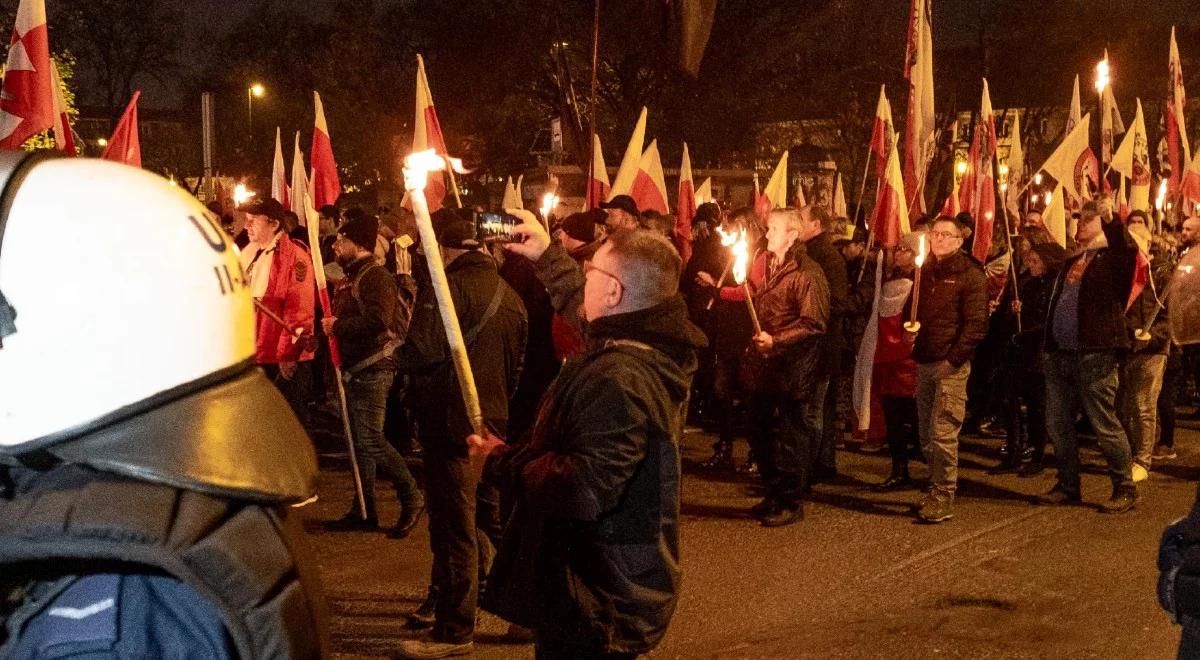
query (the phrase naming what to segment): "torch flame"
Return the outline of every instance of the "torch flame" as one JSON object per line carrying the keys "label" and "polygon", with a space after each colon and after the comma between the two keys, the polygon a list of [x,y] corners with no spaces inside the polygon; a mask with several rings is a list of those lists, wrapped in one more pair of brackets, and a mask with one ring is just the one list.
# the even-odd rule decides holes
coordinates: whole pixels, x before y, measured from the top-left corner
{"label": "torch flame", "polygon": [[556,208],[559,202],[559,197],[555,194],[551,192],[547,192],[543,197],[542,205],[540,210],[543,218],[548,218],[551,211]]}
{"label": "torch flame", "polygon": [[721,237],[720,241],[722,245],[727,247],[734,245],[738,238],[738,232],[728,232],[721,226],[717,226],[716,230]]}
{"label": "torch flame", "polygon": [[1155,205],[1157,210],[1161,211],[1163,208],[1167,193],[1168,181],[1164,178],[1160,184],[1157,194]]}
{"label": "torch flame", "polygon": [[[742,228],[737,236],[737,240],[732,245],[732,253],[735,259],[734,263],[731,270],[736,282],[740,285],[745,281],[748,271],[749,257],[750,257],[747,237],[745,228]],[[725,236],[723,232],[723,243]]]}
{"label": "torch flame", "polygon": [[426,183],[426,174],[431,171],[442,171],[447,169],[447,165],[459,174],[465,174],[470,171],[465,169],[460,159],[437,154],[436,150],[431,148],[424,151],[412,153],[405,158],[404,165],[405,184],[407,190],[424,190]]}
{"label": "torch flame", "polygon": [[237,183],[233,193],[233,198],[236,206],[239,206],[257,194],[253,191],[249,190],[244,183]]}
{"label": "torch flame", "polygon": [[915,264],[919,268],[923,266],[927,254],[925,233],[920,233],[918,238],[919,242],[918,249],[918,253],[914,260]]}

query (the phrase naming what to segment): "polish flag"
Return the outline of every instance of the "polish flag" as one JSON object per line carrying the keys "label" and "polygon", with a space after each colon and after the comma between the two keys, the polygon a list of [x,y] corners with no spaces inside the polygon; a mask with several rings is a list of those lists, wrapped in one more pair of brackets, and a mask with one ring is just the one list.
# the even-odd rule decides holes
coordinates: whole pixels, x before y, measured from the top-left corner
{"label": "polish flag", "polygon": [[656,140],[653,140],[642,155],[636,174],[629,193],[636,203],[639,210],[653,210],[665,215],[669,213],[666,183]]}
{"label": "polish flag", "polygon": [[101,158],[123,163],[137,167],[141,167],[141,157],[140,142],[138,132],[138,123],[137,102],[140,96],[140,91],[135,91],[106,146]]}
{"label": "polish flag", "polygon": [[962,209],[971,214],[975,224],[972,253],[981,263],[985,262],[991,246],[995,211],[995,197],[993,160],[997,149],[995,121],[987,82],[984,78],[980,112],[976,121],[967,163],[968,168],[962,179],[959,202]]}
{"label": "polish flag", "polygon": [[629,141],[617,173],[606,200],[610,200],[616,196],[623,194],[630,195],[643,155],[643,146],[646,128],[647,108],[643,107]]}
{"label": "polish flag", "polygon": [[884,247],[894,247],[899,244],[900,237],[910,231],[909,219],[898,152],[895,141],[893,141],[886,166],[886,176],[880,180],[875,207],[873,212],[870,228],[875,234],[877,242]]}
{"label": "polish flag", "polygon": [[784,151],[766,186],[762,191],[762,195],[770,204],[769,209],[788,207],[787,192],[787,174],[788,152]]}
{"label": "polish flag", "polygon": [[1126,183],[1126,178],[1121,176],[1117,196],[1116,203],[1118,218],[1127,219],[1132,210],[1127,192]]}
{"label": "polish flag", "polygon": [[794,208],[801,208],[808,205],[803,188],[798,180],[796,188],[794,202]]}
{"label": "polish flag", "polygon": [[305,200],[311,200],[312,191],[311,184],[306,174],[306,169],[300,147],[300,132],[296,131],[294,142],[294,152],[292,167],[292,174],[289,199],[289,205],[291,209],[303,222],[307,222],[306,215]]}
{"label": "polish flag", "polygon": [[311,164],[312,168],[310,178],[312,190],[312,200],[314,208],[318,209],[329,204],[335,204],[341,193],[341,187],[331,143],[331,138],[319,94],[314,90],[315,124],[310,151]]}
{"label": "polish flag", "polygon": [[1186,214],[1184,217],[1191,214],[1189,210],[1194,209],[1200,204],[1200,151],[1194,156],[1183,176],[1180,192],[1184,204],[1183,209]]}
{"label": "polish flag", "polygon": [[873,123],[870,141],[870,149],[875,155],[877,179],[883,179],[886,175],[887,158],[894,142],[894,131],[890,104],[885,93],[885,86],[881,86],[880,94]]}
{"label": "polish flag", "polygon": [[845,197],[843,177],[839,172],[836,176],[835,184],[831,204],[831,213],[836,218],[849,218],[848,209]]}
{"label": "polish flag", "polygon": [[[445,157],[448,153],[435,109],[422,57],[419,53],[417,57],[418,67],[416,81],[414,128],[412,154],[433,148],[438,155]],[[446,194],[445,174],[441,172],[428,172],[425,194],[431,213],[441,208]]]}
{"label": "polish flag", "polygon": [[74,141],[74,137],[66,104],[62,91],[62,83],[56,65],[52,63],[52,78],[55,122],[53,128],[55,139],[55,148],[71,156],[77,156],[78,152]]}
{"label": "polish flag", "polygon": [[1190,148],[1184,120],[1184,109],[1186,101],[1180,58],[1175,36],[1175,28],[1172,26],[1169,48],[1169,87],[1167,99],[1164,108],[1169,163],[1171,172],[1168,186],[1172,198],[1177,196],[1180,188],[1184,169],[1191,161]]}
{"label": "polish flag", "polygon": [[[1151,182],[1149,163],[1148,138],[1140,99],[1137,99],[1136,111],[1133,122],[1112,157],[1111,169],[1122,175],[1122,186],[1126,177],[1130,179],[1130,191],[1129,206],[1131,210],[1149,211],[1150,207],[1149,198]],[[1186,189],[1187,180],[1185,175],[1184,185]],[[1200,186],[1200,181],[1195,182]]]}
{"label": "polish flag", "polygon": [[592,170],[586,195],[586,211],[598,208],[600,201],[606,199],[611,188],[606,165],[604,159],[600,138],[598,134],[594,135],[592,158]]}
{"label": "polish flag", "polygon": [[932,157],[936,132],[935,125],[932,53],[931,0],[912,0],[909,22],[905,67],[905,77],[909,82],[908,104],[905,131],[905,149],[903,169],[907,199],[912,200],[910,211],[924,211],[924,198],[922,193],[927,167]]}
{"label": "polish flag", "polygon": [[16,19],[8,53],[0,98],[0,149],[18,149],[30,136],[55,126],[53,71],[48,43],[48,30],[44,0],[21,0],[17,9]]}
{"label": "polish flag", "polygon": [[689,261],[692,251],[692,222],[696,214],[697,202],[694,186],[689,150],[686,141],[683,146],[682,160],[680,168],[678,194],[676,207],[675,244],[684,264]]}
{"label": "polish flag", "polygon": [[273,164],[271,186],[271,197],[277,201],[285,208],[290,208],[290,201],[288,195],[288,184],[286,171],[281,146],[281,136],[279,127],[277,127]]}
{"label": "polish flag", "polygon": [[1150,264],[1149,243],[1142,238],[1140,234],[1129,232],[1138,248],[1130,289],[1125,311],[1129,310],[1137,300],[1145,288],[1150,282],[1151,275],[1150,270]]}

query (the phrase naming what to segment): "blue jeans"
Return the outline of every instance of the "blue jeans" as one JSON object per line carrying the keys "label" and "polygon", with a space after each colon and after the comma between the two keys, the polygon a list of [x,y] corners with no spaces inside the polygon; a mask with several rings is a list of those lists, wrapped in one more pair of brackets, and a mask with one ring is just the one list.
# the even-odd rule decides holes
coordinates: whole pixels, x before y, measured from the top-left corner
{"label": "blue jeans", "polygon": [[1047,433],[1055,449],[1059,485],[1068,492],[1080,493],[1080,463],[1075,428],[1075,416],[1082,410],[1089,420],[1097,436],[1099,447],[1106,460],[1114,489],[1133,490],[1130,444],[1116,413],[1116,399],[1119,377],[1119,360],[1113,352],[1086,352],[1059,351],[1045,354],[1046,406]]}
{"label": "blue jeans", "polygon": [[352,433],[361,475],[366,508],[368,518],[377,518],[374,491],[376,472],[381,471],[392,482],[402,507],[418,506],[423,499],[418,486],[402,456],[384,439],[383,430],[388,395],[395,372],[386,368],[368,368],[362,372],[353,375],[345,385]]}

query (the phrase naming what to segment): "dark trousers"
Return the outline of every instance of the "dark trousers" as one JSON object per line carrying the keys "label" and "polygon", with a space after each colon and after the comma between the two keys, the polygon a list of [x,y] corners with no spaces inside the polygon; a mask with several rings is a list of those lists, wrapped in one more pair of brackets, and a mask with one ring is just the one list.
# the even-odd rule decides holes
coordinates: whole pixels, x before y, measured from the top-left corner
{"label": "dark trousers", "polygon": [[1008,460],[1015,462],[1024,460],[1024,453],[1028,453],[1035,460],[1041,461],[1044,456],[1046,443],[1045,380],[1041,372],[1013,367],[1002,381],[1003,417],[1006,434],[1006,444],[1009,450]]}
{"label": "dark trousers", "polygon": [[1159,436],[1157,440],[1158,445],[1168,448],[1173,448],[1176,420],[1175,405],[1176,407],[1182,372],[1182,368],[1177,359],[1172,366],[1172,361],[1169,357],[1164,371],[1162,388],[1160,392],[1158,402]]}
{"label": "dark trousers", "polygon": [[265,373],[272,381],[279,390],[301,423],[307,428],[308,422],[308,402],[311,396],[313,381],[313,360],[298,363],[293,377],[289,379],[282,376],[277,364],[265,364],[261,365]]}
{"label": "dark trousers", "polygon": [[822,404],[823,406],[819,448],[816,455],[816,463],[818,468],[828,474],[836,473],[836,436],[839,431],[838,426],[838,405],[839,393],[842,386],[841,368],[837,361],[841,358],[840,354],[830,361],[832,365],[829,373],[828,382]]}
{"label": "dark trousers", "polygon": [[725,444],[732,446],[735,438],[735,409],[734,402],[739,393],[739,373],[740,357],[736,355],[724,355],[717,353],[716,358],[713,382],[713,391],[719,430],[718,445]]}
{"label": "dark trousers", "polygon": [[417,506],[421,499],[421,492],[404,459],[384,438],[383,431],[387,399],[394,373],[391,369],[382,368],[368,369],[352,376],[345,386],[353,439],[361,476],[366,509],[368,518],[377,518],[374,488],[377,472],[382,472],[392,483],[402,506]]}
{"label": "dark trousers", "polygon": [[805,407],[803,401],[794,400],[784,395],[754,394],[751,412],[753,426],[750,439],[751,448],[757,459],[761,476],[769,498],[786,507],[793,508],[799,506],[801,494],[808,481],[808,473],[811,459],[809,438],[805,437],[805,428],[803,419]]}
{"label": "dark trousers", "polygon": [[[535,660],[632,660],[637,657],[638,653],[611,653],[603,650],[604,642],[598,635],[591,631],[581,634],[577,632],[569,634],[559,629],[548,628],[535,631]],[[580,625],[572,627],[583,629]]]}
{"label": "dark trousers", "polygon": [[481,576],[486,574],[500,536],[499,495],[494,487],[479,484],[479,466],[473,466],[467,457],[445,456],[445,448],[451,440],[444,438],[431,439],[424,435],[420,437],[425,445],[426,498],[428,504],[430,543],[433,556],[432,583],[436,595],[434,639],[441,642],[460,643],[472,640]]}
{"label": "dark trousers", "polygon": [[907,475],[910,447],[915,448],[919,447],[917,405],[914,397],[905,397],[883,396],[880,401],[884,412],[888,447],[892,463],[892,475]]}
{"label": "dark trousers", "polygon": [[1119,363],[1115,354],[1110,352],[1096,352],[1084,353],[1060,351],[1045,355],[1047,423],[1048,434],[1055,447],[1059,484],[1069,492],[1078,493],[1080,489],[1080,464],[1075,423],[1076,416],[1082,409],[1095,431],[1100,450],[1107,462],[1109,475],[1115,490],[1136,490],[1131,475],[1132,458],[1129,442],[1116,413],[1116,396],[1119,378]]}

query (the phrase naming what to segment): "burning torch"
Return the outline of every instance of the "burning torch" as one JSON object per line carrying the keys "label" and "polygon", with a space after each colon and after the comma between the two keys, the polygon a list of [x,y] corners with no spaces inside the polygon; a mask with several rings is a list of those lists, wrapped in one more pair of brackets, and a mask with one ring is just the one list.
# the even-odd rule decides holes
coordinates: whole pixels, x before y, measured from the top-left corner
{"label": "burning torch", "polygon": [[406,189],[411,201],[433,286],[468,418],[474,433],[482,437],[487,435],[480,402],[461,329],[457,317],[437,242],[424,192],[428,171],[442,171],[449,164],[453,172],[466,173],[458,159],[441,157],[431,149],[406,156],[403,170]]}
{"label": "burning torch", "polygon": [[910,309],[910,316],[909,321],[905,322],[903,326],[906,332],[913,334],[919,333],[921,325],[917,319],[918,313],[919,295],[921,283],[921,275],[926,255],[926,244],[925,233],[919,234],[919,242],[918,253],[914,259],[915,267],[912,294],[912,303]]}
{"label": "burning torch", "polygon": [[[725,231],[719,224],[716,228],[716,230],[720,236],[721,245],[725,247],[732,247],[736,242],[738,238],[738,233]],[[735,261],[735,257],[732,251],[720,275],[715,281],[716,290],[718,294],[722,283],[728,274]],[[716,299],[716,295],[709,300],[705,310],[711,309]],[[743,236],[745,233],[744,227],[741,231]]]}
{"label": "burning torch", "polygon": [[763,332],[755,309],[751,291],[747,279],[749,260],[749,247],[745,227],[740,229],[737,241],[732,246],[733,263],[732,270],[735,280],[743,289],[745,299],[754,329],[755,336]]}

